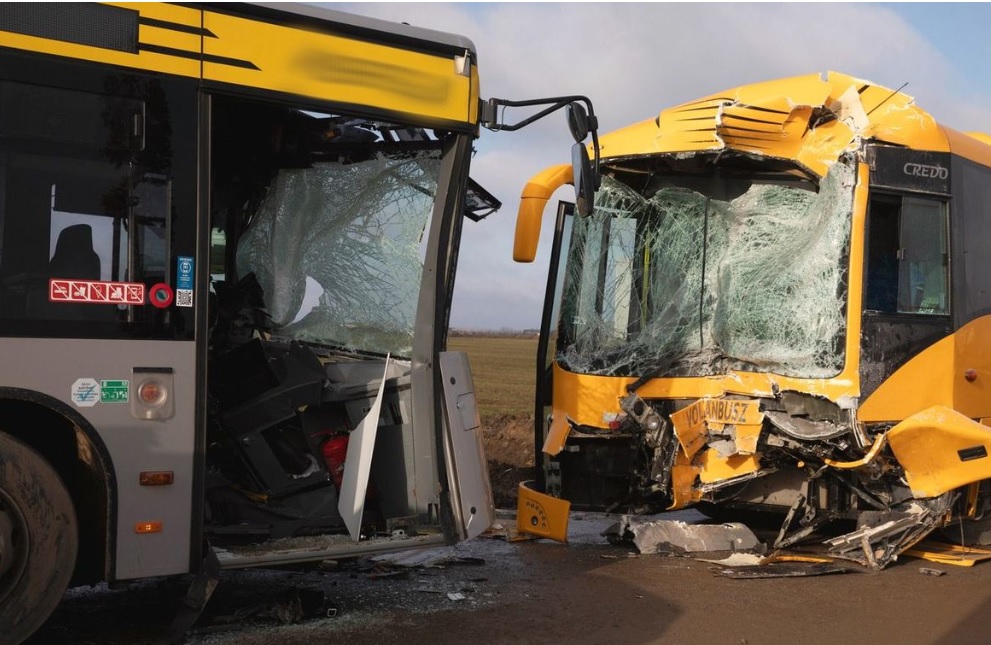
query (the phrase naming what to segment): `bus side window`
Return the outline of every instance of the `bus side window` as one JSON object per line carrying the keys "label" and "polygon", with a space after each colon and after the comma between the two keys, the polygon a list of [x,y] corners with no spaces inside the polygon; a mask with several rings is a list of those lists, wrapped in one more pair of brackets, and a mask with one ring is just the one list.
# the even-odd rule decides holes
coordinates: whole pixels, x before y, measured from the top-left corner
{"label": "bus side window", "polygon": [[886,313],[909,313],[947,315],[949,310],[947,276],[948,253],[944,202],[936,200],[912,197],[883,196],[872,197],[868,219],[868,247],[864,310]]}

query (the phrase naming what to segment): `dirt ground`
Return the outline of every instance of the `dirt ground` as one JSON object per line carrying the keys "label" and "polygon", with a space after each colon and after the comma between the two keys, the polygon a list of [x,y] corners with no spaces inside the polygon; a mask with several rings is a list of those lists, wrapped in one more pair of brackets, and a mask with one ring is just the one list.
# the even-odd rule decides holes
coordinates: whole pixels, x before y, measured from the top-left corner
{"label": "dirt ground", "polygon": [[[573,513],[568,545],[543,540],[512,543],[496,539],[478,539],[449,548],[437,565],[405,567],[386,561],[362,561],[336,567],[293,572],[257,570],[225,572],[205,614],[186,638],[185,645],[308,645],[315,643],[434,645],[559,645],[563,643],[598,645],[880,645],[983,645],[991,641],[991,563],[962,568],[903,558],[883,572],[758,580],[733,580],[715,574],[713,564],[681,557],[638,554],[630,545],[609,545],[599,534],[615,517]],[[184,592],[183,580],[143,582],[129,589],[75,589],[30,645],[133,645],[157,642]],[[320,614],[286,625],[283,620],[288,600],[314,593],[325,601]],[[923,569],[943,572],[936,577]]]}
{"label": "dirt ground", "polygon": [[494,417],[482,419],[483,436],[496,508],[516,508],[517,490],[519,482],[534,479],[534,424],[532,416],[499,415]]}

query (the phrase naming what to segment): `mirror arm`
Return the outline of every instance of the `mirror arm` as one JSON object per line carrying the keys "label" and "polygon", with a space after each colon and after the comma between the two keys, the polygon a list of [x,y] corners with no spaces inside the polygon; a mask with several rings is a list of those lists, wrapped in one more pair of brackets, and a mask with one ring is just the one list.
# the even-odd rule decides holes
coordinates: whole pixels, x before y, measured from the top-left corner
{"label": "mirror arm", "polygon": [[[576,101],[584,103],[588,110],[590,128],[597,142],[595,135],[597,124],[591,101],[585,96],[576,95],[574,96],[556,97],[515,101],[504,99],[492,98],[482,103],[481,125],[488,129],[496,131],[501,130],[516,131]],[[547,108],[517,123],[507,123],[499,117],[500,108],[515,107],[529,107],[549,104]]]}
{"label": "mirror arm", "polygon": [[[480,124],[487,129],[495,131],[503,130],[508,131],[516,131],[550,114],[567,106],[573,102],[581,102],[586,106],[588,115],[588,126],[592,137],[594,190],[598,190],[601,180],[599,169],[600,155],[597,131],[598,123],[590,98],[580,95],[554,97],[516,101],[506,99],[492,98],[481,102]],[[533,115],[516,123],[506,123],[500,116],[500,109],[505,113],[504,108],[513,107],[530,107],[548,105],[550,106]]]}

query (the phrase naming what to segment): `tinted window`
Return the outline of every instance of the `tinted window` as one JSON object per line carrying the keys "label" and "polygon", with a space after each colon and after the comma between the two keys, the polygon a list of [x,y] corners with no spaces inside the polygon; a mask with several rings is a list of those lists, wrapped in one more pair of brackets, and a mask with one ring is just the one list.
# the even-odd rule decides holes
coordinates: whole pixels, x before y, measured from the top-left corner
{"label": "tinted window", "polygon": [[947,279],[948,255],[945,205],[942,201],[922,198],[881,195],[871,199],[868,226],[868,247],[865,310],[880,312],[947,315],[949,311]]}
{"label": "tinted window", "polygon": [[0,231],[0,326],[7,334],[95,337],[126,335],[171,335],[176,316],[148,304],[148,291],[155,284],[171,281],[170,268],[174,251],[173,217],[172,130],[169,105],[158,80],[107,74],[98,85],[103,91],[95,92],[0,79]]}

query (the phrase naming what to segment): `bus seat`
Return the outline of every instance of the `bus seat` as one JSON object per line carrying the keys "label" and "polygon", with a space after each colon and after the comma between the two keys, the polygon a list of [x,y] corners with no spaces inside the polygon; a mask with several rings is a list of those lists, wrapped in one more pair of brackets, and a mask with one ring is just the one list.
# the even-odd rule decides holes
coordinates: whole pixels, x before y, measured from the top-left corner
{"label": "bus seat", "polygon": [[50,277],[55,278],[70,278],[90,280],[99,280],[101,276],[101,261],[93,246],[92,229],[88,224],[77,224],[65,228],[59,234],[54,253],[49,263]]}

